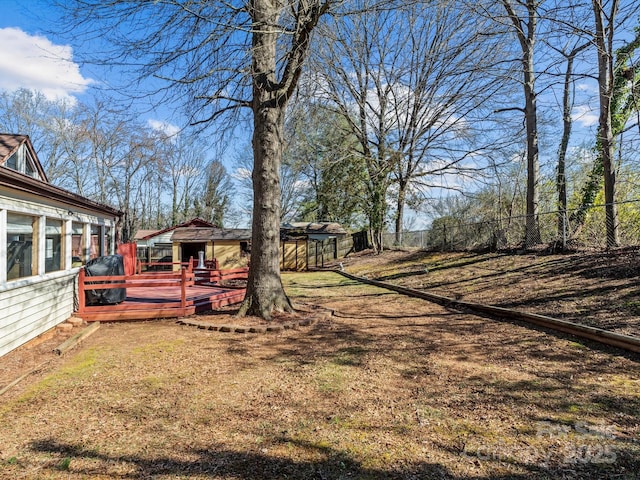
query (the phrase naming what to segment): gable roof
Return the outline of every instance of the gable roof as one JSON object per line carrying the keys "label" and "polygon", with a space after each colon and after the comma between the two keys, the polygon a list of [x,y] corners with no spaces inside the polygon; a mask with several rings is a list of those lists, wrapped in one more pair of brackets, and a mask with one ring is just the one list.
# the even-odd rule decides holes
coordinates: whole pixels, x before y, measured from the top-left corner
{"label": "gable roof", "polygon": [[39,160],[31,142],[27,135],[14,134],[0,133],[0,165],[4,166],[8,159],[24,145],[24,147],[29,153],[40,178],[44,182],[49,183],[47,176]]}
{"label": "gable roof", "polygon": [[147,240],[156,236],[158,236],[178,228],[187,227],[200,227],[217,228],[216,225],[199,218],[195,218],[181,224],[163,229],[154,231],[150,231],[144,236],[136,234],[135,238],[141,240]]}
{"label": "gable roof", "polygon": [[[70,207],[90,209],[114,217],[120,217],[124,214],[115,208],[99,203],[49,183],[47,177],[28,136],[23,135],[0,133],[0,186],[30,194],[51,199],[62,203]],[[40,178],[35,178],[7,167],[3,165],[22,145],[28,151]]]}
{"label": "gable roof", "polygon": [[156,229],[139,229],[141,230],[137,230],[133,238],[135,240],[141,240],[149,238],[157,235],[160,230]]}

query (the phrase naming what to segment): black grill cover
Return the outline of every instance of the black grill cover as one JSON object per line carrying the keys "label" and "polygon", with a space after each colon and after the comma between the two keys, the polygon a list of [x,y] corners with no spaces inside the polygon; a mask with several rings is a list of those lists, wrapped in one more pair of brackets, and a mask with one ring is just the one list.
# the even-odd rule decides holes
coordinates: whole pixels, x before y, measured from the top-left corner
{"label": "black grill cover", "polygon": [[[86,263],[85,268],[86,277],[95,276],[124,276],[124,261],[122,255],[110,255],[96,258]],[[118,304],[125,300],[126,296],[126,288],[115,288],[113,289],[86,290],[86,305],[101,305]]]}

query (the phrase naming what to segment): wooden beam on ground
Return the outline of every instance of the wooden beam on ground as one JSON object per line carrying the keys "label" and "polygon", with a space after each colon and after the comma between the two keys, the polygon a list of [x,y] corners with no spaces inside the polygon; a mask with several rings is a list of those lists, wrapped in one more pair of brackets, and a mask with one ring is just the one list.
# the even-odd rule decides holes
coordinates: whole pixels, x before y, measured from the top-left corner
{"label": "wooden beam on ground", "polygon": [[78,333],[69,338],[55,349],[54,350],[55,354],[61,355],[72,348],[91,335],[99,328],[101,322],[95,322]]}

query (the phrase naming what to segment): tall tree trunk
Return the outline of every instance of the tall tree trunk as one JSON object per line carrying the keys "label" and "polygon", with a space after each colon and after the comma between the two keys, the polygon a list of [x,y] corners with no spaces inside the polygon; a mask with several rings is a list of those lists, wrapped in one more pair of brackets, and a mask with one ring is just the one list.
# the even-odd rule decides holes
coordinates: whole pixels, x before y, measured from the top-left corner
{"label": "tall tree trunk", "polygon": [[614,147],[611,111],[613,92],[613,47],[612,42],[614,21],[617,10],[618,0],[613,0],[610,12],[608,16],[608,33],[603,20],[604,13],[602,3],[598,0],[593,0],[593,6],[596,30],[595,38],[598,54],[598,75],[600,110],[598,136],[603,167],[606,220],[607,247],[619,247],[619,229],[617,208],[615,204],[616,177],[614,158]]}
{"label": "tall tree trunk", "polygon": [[174,177],[172,185],[172,199],[171,222],[171,226],[176,226],[178,223],[178,203],[177,182]]}
{"label": "tall tree trunk", "polygon": [[527,40],[528,48],[523,52],[524,74],[525,114],[525,119],[527,139],[527,181],[526,204],[526,232],[525,247],[531,247],[541,242],[538,213],[539,199],[539,155],[537,121],[537,101],[536,97],[533,52],[533,40],[535,33],[535,13],[531,13],[528,25],[530,31]]}
{"label": "tall tree trunk", "polygon": [[566,250],[566,241],[568,234],[567,199],[566,170],[566,157],[572,129],[572,119],[571,115],[572,99],[571,91],[572,87],[573,66],[576,55],[581,51],[588,47],[588,42],[573,49],[570,53],[566,55],[567,63],[565,74],[563,90],[563,131],[558,156],[557,174],[556,181],[558,214],[557,225],[557,237],[562,240],[562,248]]}
{"label": "tall tree trunk", "polygon": [[283,111],[270,105],[271,101],[256,101],[254,113],[254,132],[253,137],[254,163],[253,176],[254,200],[252,228],[251,266],[247,288],[247,295],[240,311],[241,315],[256,315],[269,320],[272,311],[291,311],[292,307],[282,285],[280,275],[280,214],[281,210],[279,169],[282,152]]}
{"label": "tall tree trunk", "polygon": [[523,85],[525,101],[524,115],[527,140],[527,180],[526,203],[526,227],[524,243],[527,249],[541,242],[538,213],[539,195],[538,183],[539,179],[539,155],[537,121],[537,95],[535,90],[534,51],[538,14],[537,9],[537,2],[533,0],[526,0],[527,16],[526,22],[518,16],[509,0],[501,0],[513,25],[520,44],[522,53]]}
{"label": "tall tree trunk", "polygon": [[407,182],[403,180],[403,181],[398,182],[398,195],[396,201],[395,235],[395,243],[402,246],[404,226],[404,210],[406,198]]}
{"label": "tall tree trunk", "polygon": [[269,320],[273,311],[292,311],[292,306],[284,290],[280,275],[280,257],[279,253],[281,204],[280,189],[280,167],[282,155],[282,135],[284,128],[284,115],[286,99],[278,88],[275,80],[276,68],[277,20],[281,8],[278,3],[267,0],[254,0],[253,4],[253,97],[252,106],[254,122],[253,140],[254,164],[252,176],[254,194],[252,228],[251,263],[247,287],[247,294],[239,311],[239,315],[256,315]]}
{"label": "tall tree trunk", "polygon": [[386,198],[387,186],[385,182],[381,182],[377,179],[373,179],[370,186],[369,200],[370,204],[368,205],[369,211],[369,222],[372,245],[375,253],[381,253],[384,249],[383,237],[386,211]]}

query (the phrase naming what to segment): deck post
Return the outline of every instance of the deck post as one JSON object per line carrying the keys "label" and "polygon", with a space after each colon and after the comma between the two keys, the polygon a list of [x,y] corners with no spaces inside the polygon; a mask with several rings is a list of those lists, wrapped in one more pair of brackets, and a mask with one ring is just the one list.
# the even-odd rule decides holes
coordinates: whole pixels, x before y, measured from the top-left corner
{"label": "deck post", "polygon": [[79,271],[78,280],[78,313],[83,313],[84,311],[86,302],[84,285],[85,287],[85,270],[83,266]]}
{"label": "deck post", "polygon": [[186,307],[186,277],[187,272],[184,266],[181,270],[181,309],[183,309],[183,312]]}

